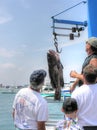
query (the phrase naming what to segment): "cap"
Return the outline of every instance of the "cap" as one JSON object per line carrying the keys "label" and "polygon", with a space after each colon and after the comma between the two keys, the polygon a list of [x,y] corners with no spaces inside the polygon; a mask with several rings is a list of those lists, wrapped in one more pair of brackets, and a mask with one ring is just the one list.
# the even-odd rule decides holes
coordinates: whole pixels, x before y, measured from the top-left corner
{"label": "cap", "polygon": [[46,76],[46,71],[42,69],[41,70],[37,70],[32,73],[30,77],[30,81],[31,85],[37,86],[41,84],[44,80],[44,79]]}
{"label": "cap", "polygon": [[85,42],[87,43],[96,48],[97,48],[97,38],[96,37],[92,37],[90,38]]}
{"label": "cap", "polygon": [[66,98],[63,103],[63,109],[65,113],[65,114],[69,114],[77,110],[78,108],[76,100],[73,98]]}

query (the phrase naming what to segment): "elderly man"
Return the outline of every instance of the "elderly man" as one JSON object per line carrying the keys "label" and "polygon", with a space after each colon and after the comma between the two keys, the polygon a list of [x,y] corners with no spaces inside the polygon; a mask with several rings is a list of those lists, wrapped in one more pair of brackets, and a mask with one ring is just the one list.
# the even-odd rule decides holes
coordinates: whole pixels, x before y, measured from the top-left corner
{"label": "elderly man", "polygon": [[84,69],[86,65],[91,64],[95,66],[96,68],[97,66],[97,38],[96,37],[92,37],[90,38],[86,41],[86,51],[88,56],[86,58],[84,62],[82,67],[82,71],[81,74],[80,74],[75,71],[71,71],[70,73],[70,77],[74,78],[78,78],[77,79],[71,87],[71,93],[75,88],[78,83],[80,87],[83,83],[83,69]]}
{"label": "elderly man", "polygon": [[19,91],[16,95],[13,103],[13,118],[15,126],[17,130],[46,130],[45,125],[45,123],[48,119],[48,108],[46,100],[42,97],[40,93],[40,89],[41,89],[44,83],[44,80],[46,76],[46,72],[43,70],[37,70],[33,72],[30,77],[30,86],[28,88],[24,88]]}

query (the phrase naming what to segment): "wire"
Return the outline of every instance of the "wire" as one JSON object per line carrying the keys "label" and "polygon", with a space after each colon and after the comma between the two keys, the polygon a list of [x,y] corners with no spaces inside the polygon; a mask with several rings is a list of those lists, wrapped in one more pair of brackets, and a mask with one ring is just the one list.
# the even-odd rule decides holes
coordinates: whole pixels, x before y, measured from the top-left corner
{"label": "wire", "polygon": [[53,18],[69,10],[83,3],[86,4],[84,3],[88,3],[86,1],[82,1],[77,4],[61,12],[51,17],[52,18]]}

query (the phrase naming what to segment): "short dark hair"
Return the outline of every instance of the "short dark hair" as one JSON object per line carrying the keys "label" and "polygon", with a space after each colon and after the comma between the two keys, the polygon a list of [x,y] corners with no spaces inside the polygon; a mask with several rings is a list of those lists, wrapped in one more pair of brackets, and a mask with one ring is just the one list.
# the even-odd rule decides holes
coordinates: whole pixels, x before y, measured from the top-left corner
{"label": "short dark hair", "polygon": [[66,98],[63,103],[63,106],[62,107],[65,113],[65,114],[69,114],[77,110],[78,110],[78,108],[77,104],[76,99],[69,97],[71,98]]}
{"label": "short dark hair", "polygon": [[92,84],[95,83],[97,76],[97,68],[94,66],[90,64],[86,66],[83,70],[83,74],[85,78],[85,79],[87,82]]}

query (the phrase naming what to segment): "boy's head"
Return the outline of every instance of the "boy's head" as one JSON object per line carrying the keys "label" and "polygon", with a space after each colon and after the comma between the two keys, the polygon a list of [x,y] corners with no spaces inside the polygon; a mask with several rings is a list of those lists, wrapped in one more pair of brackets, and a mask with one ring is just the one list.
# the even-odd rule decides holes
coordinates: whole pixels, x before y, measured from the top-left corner
{"label": "boy's head", "polygon": [[97,73],[97,67],[94,66],[90,64],[86,66],[83,70],[84,82],[87,84],[92,84],[96,83]]}
{"label": "boy's head", "polygon": [[78,109],[77,103],[75,99],[73,98],[66,98],[64,102],[63,103],[62,110],[65,114],[67,117],[71,118],[75,118],[76,117],[76,113]]}

